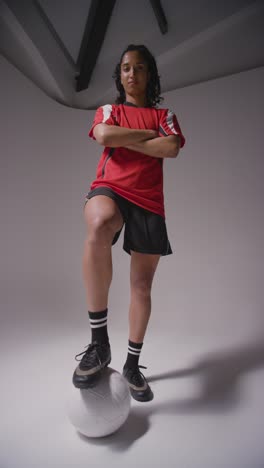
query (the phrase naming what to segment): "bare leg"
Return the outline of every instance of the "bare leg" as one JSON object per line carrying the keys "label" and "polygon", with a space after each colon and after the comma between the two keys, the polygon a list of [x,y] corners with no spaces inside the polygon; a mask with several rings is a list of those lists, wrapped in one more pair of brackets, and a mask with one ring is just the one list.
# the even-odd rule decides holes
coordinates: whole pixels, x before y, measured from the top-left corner
{"label": "bare leg", "polygon": [[112,254],[111,250],[112,242],[115,232],[122,228],[123,223],[123,219],[118,207],[114,201],[109,197],[103,195],[99,195],[90,199],[87,203],[84,210],[84,215],[88,230],[87,236],[84,243],[84,252],[82,265],[83,273],[83,278],[86,291],[86,297],[88,310],[92,312],[103,310],[107,308],[109,290],[112,279]]}
{"label": "bare leg", "polygon": [[153,278],[161,255],[155,255],[143,254],[131,251],[131,269],[130,273],[131,293],[129,313],[129,339],[136,343],[142,343],[145,335],[151,312],[151,290]]}

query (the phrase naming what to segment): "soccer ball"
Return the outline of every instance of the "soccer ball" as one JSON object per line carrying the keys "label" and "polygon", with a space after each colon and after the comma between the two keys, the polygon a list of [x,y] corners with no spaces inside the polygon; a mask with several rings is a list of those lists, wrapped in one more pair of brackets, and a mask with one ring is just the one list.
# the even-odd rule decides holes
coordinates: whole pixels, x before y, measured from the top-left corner
{"label": "soccer ball", "polygon": [[124,377],[118,372],[109,366],[102,371],[96,384],[92,387],[83,389],[79,389],[72,387],[71,395],[68,402],[67,409],[68,416],[71,422],[79,432],[88,437],[103,437],[112,434],[120,428],[126,420],[130,410],[131,402],[131,398],[128,384]]}

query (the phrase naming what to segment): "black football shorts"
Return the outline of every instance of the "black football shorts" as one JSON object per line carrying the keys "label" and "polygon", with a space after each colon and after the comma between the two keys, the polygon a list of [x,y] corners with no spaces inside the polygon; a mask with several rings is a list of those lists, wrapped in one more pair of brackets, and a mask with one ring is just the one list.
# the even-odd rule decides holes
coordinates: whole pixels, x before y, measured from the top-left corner
{"label": "black football shorts", "polygon": [[158,254],[162,256],[165,256],[173,253],[170,244],[168,237],[165,219],[160,215],[145,209],[131,202],[118,194],[108,187],[97,187],[89,192],[85,198],[85,206],[89,199],[97,195],[106,195],[113,199],[117,204],[123,217],[124,223],[121,229],[115,233],[112,243],[113,246],[117,241],[125,223],[125,228],[123,245],[123,249],[131,256],[130,250],[147,254]]}

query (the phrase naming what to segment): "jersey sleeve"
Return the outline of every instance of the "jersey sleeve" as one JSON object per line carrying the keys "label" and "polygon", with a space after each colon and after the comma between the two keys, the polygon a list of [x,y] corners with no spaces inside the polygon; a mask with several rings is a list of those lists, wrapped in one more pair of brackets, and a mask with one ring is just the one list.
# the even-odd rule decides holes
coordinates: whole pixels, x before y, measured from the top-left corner
{"label": "jersey sleeve", "polygon": [[112,105],[108,104],[107,105],[101,106],[96,110],[95,116],[93,121],[92,126],[88,134],[91,138],[95,140],[96,139],[94,136],[94,132],[93,132],[96,125],[100,123],[104,123],[110,125],[118,125],[118,124],[114,115],[114,109]]}
{"label": "jersey sleeve", "polygon": [[163,111],[160,118],[159,128],[159,132],[160,136],[179,135],[181,139],[181,143],[180,147],[182,148],[184,146],[185,142],[185,138],[182,132],[179,124],[175,114],[169,109],[164,109],[164,113]]}

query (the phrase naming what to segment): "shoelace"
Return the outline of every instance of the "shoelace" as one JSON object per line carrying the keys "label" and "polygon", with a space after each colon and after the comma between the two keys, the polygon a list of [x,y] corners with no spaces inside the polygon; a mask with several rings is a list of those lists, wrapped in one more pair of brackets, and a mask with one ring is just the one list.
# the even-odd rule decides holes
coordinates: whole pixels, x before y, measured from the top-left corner
{"label": "shoelace", "polygon": [[132,375],[133,381],[136,384],[134,385],[140,386],[142,383],[141,378],[145,382],[146,380],[144,376],[140,371],[139,368],[147,369],[147,367],[141,365],[137,365],[139,366],[137,367]]}
{"label": "shoelace", "polygon": [[[75,360],[77,361],[81,361],[82,359],[82,364],[89,366],[90,364],[94,364],[94,357],[96,356],[99,362],[100,365],[101,363],[101,359],[98,352],[98,348],[101,346],[99,344],[94,342],[84,347],[88,349],[80,353],[75,356]],[[79,359],[76,359],[78,356],[82,356],[80,355],[84,355],[83,358]],[[88,352],[89,350],[89,354]]]}

